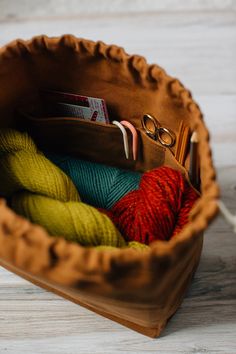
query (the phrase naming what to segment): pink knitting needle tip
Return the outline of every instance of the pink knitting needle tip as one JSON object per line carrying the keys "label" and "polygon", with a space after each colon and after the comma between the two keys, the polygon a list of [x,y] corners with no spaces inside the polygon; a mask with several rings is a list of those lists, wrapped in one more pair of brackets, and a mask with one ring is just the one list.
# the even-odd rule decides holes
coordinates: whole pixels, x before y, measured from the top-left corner
{"label": "pink knitting needle tip", "polygon": [[138,145],[138,135],[135,127],[129,122],[125,120],[122,120],[120,123],[124,126],[125,126],[131,131],[133,138],[132,144],[133,154],[133,159],[135,160],[137,159]]}

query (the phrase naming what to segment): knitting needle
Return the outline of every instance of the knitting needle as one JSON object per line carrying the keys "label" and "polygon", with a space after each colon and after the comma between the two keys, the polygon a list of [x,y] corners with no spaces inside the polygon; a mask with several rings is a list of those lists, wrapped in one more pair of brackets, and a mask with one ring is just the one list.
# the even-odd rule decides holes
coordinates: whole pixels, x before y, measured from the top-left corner
{"label": "knitting needle", "polygon": [[196,131],[194,131],[191,137],[190,142],[190,162],[189,175],[192,185],[198,188],[199,184],[199,179],[198,160],[198,136]]}
{"label": "knitting needle", "polygon": [[188,126],[184,126],[184,127],[182,135],[182,140],[180,149],[179,158],[179,163],[182,165],[184,165],[185,158],[188,146],[189,146],[188,141],[189,143],[189,128]]}
{"label": "knitting needle", "polygon": [[179,127],[179,133],[178,131],[177,141],[175,155],[176,160],[179,161],[180,149],[182,141],[182,136],[184,127],[183,122],[183,120],[181,120]]}
{"label": "knitting needle", "polygon": [[115,120],[111,122],[115,125],[121,130],[123,137],[124,148],[126,159],[129,159],[129,151],[128,138],[127,133],[125,129],[121,123]]}
{"label": "knitting needle", "polygon": [[135,161],[137,159],[138,143],[138,135],[136,130],[134,126],[129,122],[125,120],[122,120],[120,123],[125,126],[131,131],[133,139],[132,143],[133,153],[133,160]]}

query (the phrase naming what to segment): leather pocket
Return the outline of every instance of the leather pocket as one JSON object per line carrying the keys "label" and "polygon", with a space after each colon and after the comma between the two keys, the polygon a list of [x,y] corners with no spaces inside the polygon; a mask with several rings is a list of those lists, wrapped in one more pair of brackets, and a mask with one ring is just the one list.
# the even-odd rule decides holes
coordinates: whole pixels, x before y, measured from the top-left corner
{"label": "leather pocket", "polygon": [[124,149],[122,133],[119,128],[111,124],[105,124],[86,120],[79,118],[57,117],[45,117],[30,113],[20,110],[20,117],[19,126],[31,134],[40,149],[70,154],[74,156],[92,161],[122,168],[130,169],[142,172],[163,165],[165,158],[165,148],[157,144],[148,137],[142,129],[137,129],[138,133],[138,140],[139,144],[137,161],[133,161],[132,150],[132,137],[130,131],[127,130],[130,154],[129,159],[126,159]]}

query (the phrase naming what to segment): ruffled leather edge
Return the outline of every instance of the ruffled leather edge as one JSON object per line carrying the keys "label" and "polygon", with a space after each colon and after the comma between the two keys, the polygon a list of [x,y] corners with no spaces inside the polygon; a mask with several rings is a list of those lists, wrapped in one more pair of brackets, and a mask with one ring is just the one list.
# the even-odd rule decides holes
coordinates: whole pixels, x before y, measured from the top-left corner
{"label": "ruffled leather edge", "polygon": [[100,55],[109,60],[120,62],[126,62],[130,72],[135,78],[138,85],[157,87],[161,81],[166,83],[169,96],[177,103],[186,109],[191,115],[191,128],[197,131],[199,138],[199,152],[201,156],[201,168],[202,196],[196,203],[191,212],[190,221],[176,237],[167,242],[159,241],[154,242],[148,251],[140,252],[130,249],[121,249],[105,251],[82,247],[68,242],[61,238],[52,237],[43,229],[18,216],[1,201],[0,208],[0,257],[20,268],[28,271],[35,275],[39,275],[63,285],[72,285],[81,288],[85,287],[93,288],[103,284],[103,290],[107,288],[108,292],[115,288],[120,289],[121,283],[125,292],[125,284],[133,289],[146,289],[153,282],[156,270],[165,264],[166,271],[175,265],[178,259],[194,246],[194,241],[206,228],[217,212],[217,199],[219,195],[219,189],[216,179],[216,175],[211,156],[211,150],[209,144],[209,133],[203,121],[203,117],[199,107],[193,100],[190,92],[184,88],[180,81],[167,75],[164,70],[157,65],[148,65],[146,61],[142,56],[126,54],[122,48],[114,45],[107,45],[100,41],[96,42],[77,38],[71,35],[65,35],[58,38],[49,38],[45,36],[38,36],[29,41],[17,40],[0,49],[0,65],[2,59],[8,59],[27,54],[31,55],[46,51],[53,52],[58,51],[63,45],[76,53],[85,52],[90,56]]}

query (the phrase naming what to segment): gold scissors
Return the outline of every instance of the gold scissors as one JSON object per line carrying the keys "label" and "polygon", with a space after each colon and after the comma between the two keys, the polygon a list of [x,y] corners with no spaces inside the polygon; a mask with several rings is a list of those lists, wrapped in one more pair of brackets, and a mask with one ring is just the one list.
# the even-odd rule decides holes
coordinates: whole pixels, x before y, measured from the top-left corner
{"label": "gold scissors", "polygon": [[159,141],[160,144],[166,147],[171,147],[175,144],[176,138],[176,136],[174,132],[167,128],[162,126],[158,120],[150,114],[145,114],[142,119],[142,124],[143,128],[148,136],[152,138],[154,140]]}

